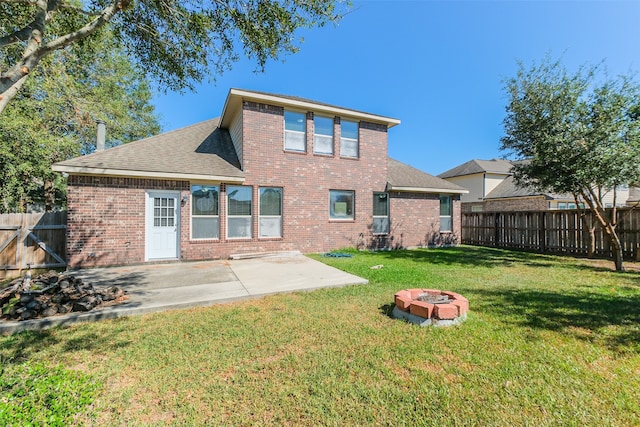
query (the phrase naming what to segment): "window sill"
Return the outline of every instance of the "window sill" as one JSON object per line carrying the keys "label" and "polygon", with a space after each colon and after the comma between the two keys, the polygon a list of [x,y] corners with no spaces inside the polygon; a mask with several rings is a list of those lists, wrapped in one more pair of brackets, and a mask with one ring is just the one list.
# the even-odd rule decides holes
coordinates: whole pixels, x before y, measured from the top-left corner
{"label": "window sill", "polygon": [[314,156],[325,157],[334,157],[336,156],[332,153],[323,153],[313,152]]}
{"label": "window sill", "polygon": [[285,239],[282,236],[278,237],[268,237],[264,236],[266,237],[259,237],[258,240],[263,241],[281,241]]}
{"label": "window sill", "polygon": [[340,159],[351,160],[360,160],[360,158],[358,157],[344,156],[340,156]]}
{"label": "window sill", "polygon": [[286,147],[283,151],[288,154],[292,154],[305,155],[307,154],[307,151],[305,149],[304,151],[298,150],[286,149]]}
{"label": "window sill", "polygon": [[192,238],[188,241],[191,243],[197,244],[204,243],[215,243],[220,242],[220,239],[218,238],[202,238],[196,239]]}

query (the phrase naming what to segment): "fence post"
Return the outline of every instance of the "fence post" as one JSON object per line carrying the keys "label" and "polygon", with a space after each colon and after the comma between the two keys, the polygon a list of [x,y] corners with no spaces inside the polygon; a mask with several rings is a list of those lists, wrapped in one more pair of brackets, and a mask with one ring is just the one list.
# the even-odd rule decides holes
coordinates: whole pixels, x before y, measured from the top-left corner
{"label": "fence post", "polygon": [[494,215],[494,237],[495,247],[499,247],[499,226],[498,226],[500,214],[496,212]]}
{"label": "fence post", "polygon": [[546,249],[546,212],[542,212],[540,216],[540,242],[541,252],[545,253]]}

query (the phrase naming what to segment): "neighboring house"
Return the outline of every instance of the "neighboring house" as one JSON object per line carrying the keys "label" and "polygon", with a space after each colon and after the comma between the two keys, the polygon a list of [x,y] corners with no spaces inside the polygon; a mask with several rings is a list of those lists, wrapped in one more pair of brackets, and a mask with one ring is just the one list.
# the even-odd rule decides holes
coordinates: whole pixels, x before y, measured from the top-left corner
{"label": "neighboring house", "polygon": [[229,92],[220,117],[163,134],[55,164],[54,170],[68,174],[67,260],[70,267],[128,264],[166,260],[200,260],[226,258],[234,254],[297,250],[304,252],[321,252],[347,247],[412,247],[454,242],[460,234],[460,195],[466,193],[465,189],[388,158],[388,129],[399,124],[399,120],[295,97],[234,89]]}
{"label": "neighboring house", "polygon": [[500,159],[484,160],[474,159],[451,169],[438,175],[439,177],[469,190],[470,193],[461,195],[461,202],[480,202],[494,189],[508,177],[511,176],[511,171],[512,165],[509,161]]}
{"label": "neighboring house", "polygon": [[[512,162],[503,159],[481,160],[475,159],[462,164],[438,175],[439,177],[468,189],[469,193],[461,196],[462,212],[504,212],[534,210],[576,209],[577,205],[572,194],[565,194],[545,193],[529,188],[516,186],[511,172]],[[622,206],[626,205],[630,196],[629,186],[619,186],[616,190],[615,205]],[[614,191],[609,191],[603,195],[605,207],[613,207],[614,201]]]}

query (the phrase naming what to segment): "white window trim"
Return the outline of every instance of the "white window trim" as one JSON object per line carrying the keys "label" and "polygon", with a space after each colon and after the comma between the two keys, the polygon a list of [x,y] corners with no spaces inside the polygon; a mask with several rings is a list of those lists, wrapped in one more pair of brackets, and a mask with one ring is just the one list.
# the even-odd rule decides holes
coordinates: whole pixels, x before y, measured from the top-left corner
{"label": "white window trim", "polygon": [[[445,196],[444,197],[449,197],[449,205],[451,210],[451,214],[449,215],[440,215],[439,218],[440,222],[439,226],[440,230],[440,233],[452,233],[453,231],[453,198],[449,195]],[[449,223],[450,225],[449,229],[445,230],[442,229],[443,219],[443,218],[448,219],[449,219]],[[441,194],[440,199],[440,204],[441,202],[441,197],[443,197]]]}
{"label": "white window trim", "polygon": [[[283,113],[283,122],[284,138],[283,142],[284,150],[286,151],[298,153],[307,153],[307,145],[306,136],[307,130],[306,117],[306,113],[299,111],[289,110],[285,110],[285,112],[300,114],[303,116],[304,124],[304,131],[290,130],[286,129],[286,119]],[[291,148],[287,147],[287,134],[302,135],[303,145],[304,143],[304,148],[302,149]]]}
{"label": "white window trim", "polygon": [[[226,240],[249,240],[253,239],[253,216],[254,208],[253,204],[254,200],[253,193],[253,186],[231,186],[227,185],[225,193],[226,203]],[[240,187],[247,188],[251,189],[251,207],[252,215],[231,215],[229,212],[229,189],[234,187]],[[233,237],[229,236],[229,220],[232,218],[248,218],[250,225],[249,229],[250,233],[249,236],[240,237],[234,236]]]}
{"label": "white window trim", "polygon": [[[314,115],[314,146],[313,150],[314,154],[325,155],[334,155],[335,151],[335,138],[334,119],[328,116]],[[315,121],[317,118],[328,119],[331,123],[331,133],[330,135],[318,133],[316,131]],[[331,151],[321,151],[317,150],[316,137],[325,138],[330,138],[331,144],[330,142]]]}
{"label": "white window trim", "polygon": [[[281,239],[283,236],[283,194],[284,192],[282,187],[259,187],[258,206],[258,239]],[[279,188],[281,196],[280,203],[280,215],[260,215],[260,198],[262,197],[260,191],[260,190],[264,188]],[[280,232],[279,236],[263,236],[260,224],[261,224],[260,218],[272,219],[279,218],[280,220]]]}
{"label": "white window trim", "polygon": [[[218,195],[218,215],[193,215],[193,205],[194,201],[193,196],[193,192],[192,188],[195,186],[203,186],[208,184],[202,183],[191,183],[189,192],[190,190],[189,198],[191,206],[189,211],[190,221],[190,240],[198,241],[215,240],[220,241],[220,194],[220,185],[216,184],[212,186],[217,187]],[[193,233],[194,229],[193,224],[193,218],[213,218],[218,219],[218,237],[193,237]]]}
{"label": "white window trim", "polygon": [[[340,147],[340,156],[347,158],[356,159],[360,157],[359,142],[359,122],[354,121],[350,120],[343,120],[346,122],[353,123],[356,125],[357,133],[357,137],[355,138],[342,137],[342,126],[343,122],[341,118],[341,122],[340,124],[341,128]],[[357,149],[357,154],[354,156],[343,154],[342,146],[343,147],[342,141],[351,142],[355,142]]]}

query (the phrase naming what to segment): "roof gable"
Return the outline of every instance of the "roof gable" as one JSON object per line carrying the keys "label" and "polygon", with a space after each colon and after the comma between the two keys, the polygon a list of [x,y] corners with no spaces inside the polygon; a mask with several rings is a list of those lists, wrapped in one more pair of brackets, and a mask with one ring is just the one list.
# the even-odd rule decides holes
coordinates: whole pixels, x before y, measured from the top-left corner
{"label": "roof gable", "polygon": [[441,178],[447,178],[482,173],[492,173],[510,175],[511,173],[512,163],[506,160],[500,159],[483,160],[479,159],[474,159],[453,168],[438,175]]}

